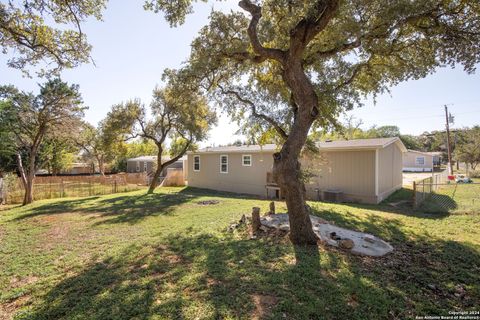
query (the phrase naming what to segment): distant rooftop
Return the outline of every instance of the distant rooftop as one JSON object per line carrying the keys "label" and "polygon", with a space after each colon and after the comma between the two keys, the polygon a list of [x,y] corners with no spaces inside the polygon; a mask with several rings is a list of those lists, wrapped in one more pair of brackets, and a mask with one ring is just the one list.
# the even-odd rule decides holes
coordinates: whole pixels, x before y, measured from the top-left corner
{"label": "distant rooftop", "polygon": [[[402,151],[406,151],[406,148],[398,137],[391,138],[384,138],[362,139],[348,140],[326,141],[317,143],[317,146],[322,150],[344,150],[367,149],[372,149],[383,148],[393,143],[398,143]],[[198,150],[196,153],[232,153],[236,152],[240,153],[257,152],[273,152],[280,149],[274,144],[267,144],[262,146],[258,145],[225,146],[217,147],[209,147]]]}
{"label": "distant rooftop", "polygon": [[[157,160],[157,156],[139,156],[141,157],[131,158],[127,159],[127,161],[138,161],[142,162],[143,161],[150,162],[155,161]],[[169,160],[171,158],[168,156],[163,156],[162,158],[162,162],[165,161]],[[186,156],[182,156],[178,161],[185,160],[186,158]]]}
{"label": "distant rooftop", "polygon": [[317,143],[317,146],[321,149],[327,149],[331,150],[336,149],[370,149],[383,148],[391,144],[396,142],[401,144],[401,148],[406,150],[401,140],[397,137],[392,137],[390,138],[383,138],[361,139],[343,140],[329,141],[325,141]]}
{"label": "distant rooftop", "polygon": [[421,154],[433,156],[433,155],[437,155],[441,154],[441,153],[431,152],[418,151],[418,150],[409,149],[406,151],[411,152]]}

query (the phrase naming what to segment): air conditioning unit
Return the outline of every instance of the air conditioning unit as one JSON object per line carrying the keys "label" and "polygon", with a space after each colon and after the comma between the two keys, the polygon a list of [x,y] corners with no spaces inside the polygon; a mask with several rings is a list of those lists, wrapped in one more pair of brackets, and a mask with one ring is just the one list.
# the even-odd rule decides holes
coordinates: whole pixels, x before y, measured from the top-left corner
{"label": "air conditioning unit", "polygon": [[337,190],[326,190],[324,191],[323,192],[323,200],[327,202],[331,202],[338,203],[343,201],[343,191]]}

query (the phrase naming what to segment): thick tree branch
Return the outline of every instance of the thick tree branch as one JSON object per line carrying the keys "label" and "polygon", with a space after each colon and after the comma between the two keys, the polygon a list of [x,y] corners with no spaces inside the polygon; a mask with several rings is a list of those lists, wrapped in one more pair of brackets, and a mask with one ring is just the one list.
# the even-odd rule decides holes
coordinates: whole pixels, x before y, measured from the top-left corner
{"label": "thick tree branch", "polygon": [[243,97],[236,91],[232,90],[226,90],[222,87],[219,84],[219,87],[221,90],[223,94],[227,94],[235,96],[238,100],[245,104],[250,106],[252,114],[255,117],[263,120],[270,124],[277,132],[282,138],[286,140],[288,137],[288,135],[282,127],[272,118],[264,114],[260,113],[257,112],[255,103],[254,103],[250,100]]}
{"label": "thick tree branch", "polygon": [[315,36],[325,29],[329,22],[333,17],[339,5],[338,0],[318,0],[315,4],[312,14],[300,20],[294,28],[290,32],[290,40],[289,57],[300,57],[308,44],[312,41]]}
{"label": "thick tree branch", "polygon": [[246,11],[250,13],[252,17],[249,25],[247,31],[254,52],[262,57],[266,58],[273,59],[282,63],[284,60],[285,52],[279,49],[273,48],[267,48],[262,45],[258,37],[257,28],[259,21],[262,16],[261,7],[253,3],[249,0],[242,0],[239,2],[239,6]]}

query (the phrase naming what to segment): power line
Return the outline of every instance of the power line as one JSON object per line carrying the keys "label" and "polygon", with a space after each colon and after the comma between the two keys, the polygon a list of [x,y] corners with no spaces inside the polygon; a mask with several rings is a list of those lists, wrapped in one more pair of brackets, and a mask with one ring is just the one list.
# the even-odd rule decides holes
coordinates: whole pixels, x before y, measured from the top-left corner
{"label": "power line", "polygon": [[[387,107],[386,106],[384,110],[423,110],[430,108],[438,108],[438,104],[431,105],[425,106],[426,105],[421,105],[405,107],[399,106]],[[477,100],[473,100],[456,103],[455,104],[451,103],[446,103],[454,107],[458,105],[462,105],[475,103],[476,105],[478,102],[478,98]],[[354,111],[367,110],[365,109],[371,106],[367,106],[366,108],[364,107],[357,108],[351,111]],[[371,107],[374,108],[373,104]]]}
{"label": "power line", "polygon": [[[422,115],[424,116],[420,116],[402,117],[378,119],[371,119],[371,121],[388,121],[403,120],[418,119],[433,118],[437,118],[444,117],[444,115]],[[456,113],[453,115],[459,115],[476,113],[480,113],[480,110],[475,110],[477,111],[466,112]]]}

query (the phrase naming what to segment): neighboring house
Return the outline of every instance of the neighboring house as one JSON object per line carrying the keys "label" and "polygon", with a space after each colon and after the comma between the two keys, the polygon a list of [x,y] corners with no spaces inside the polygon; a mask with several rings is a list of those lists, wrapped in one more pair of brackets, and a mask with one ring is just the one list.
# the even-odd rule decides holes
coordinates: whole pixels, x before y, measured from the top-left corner
{"label": "neighboring house", "polygon": [[72,163],[72,165],[67,169],[62,172],[62,173],[67,174],[77,175],[80,174],[92,174],[93,172],[93,170],[92,165],[91,165],[87,163]]}
{"label": "neighboring house", "polygon": [[434,167],[440,167],[442,163],[443,152],[425,152],[428,154],[432,156],[433,164]]}
{"label": "neighboring house", "polygon": [[149,173],[153,171],[157,158],[156,156],[141,156],[139,157],[127,159],[127,172],[130,173],[134,173],[145,172]]}
{"label": "neighboring house", "polygon": [[[153,174],[154,169],[156,165],[157,160],[157,156],[142,156],[140,157],[127,159],[127,172],[130,173],[146,172],[148,175]],[[183,163],[186,157],[181,158],[164,169],[160,177],[165,177],[167,174],[167,170],[171,168],[172,169],[183,169]],[[166,158],[162,161],[168,161],[170,158]]]}
{"label": "neighboring house", "polygon": [[[334,193],[338,200],[368,203],[378,203],[402,186],[402,154],[407,150],[399,138],[380,138],[343,141],[322,142],[318,144],[320,152],[317,158],[306,158],[301,160],[304,169],[308,169],[314,175],[306,185],[307,195],[310,200],[322,200],[329,199]],[[281,197],[281,190],[273,181],[271,173],[273,165],[273,153],[279,149],[274,145],[269,144],[262,146],[255,145],[247,146],[235,146],[207,148],[188,153],[186,172],[187,182],[189,186],[269,197]]]}
{"label": "neighboring house", "polygon": [[408,172],[429,172],[433,171],[433,165],[434,167],[433,158],[434,158],[432,154],[425,152],[418,151],[412,150],[408,150],[403,157],[403,171]]}

